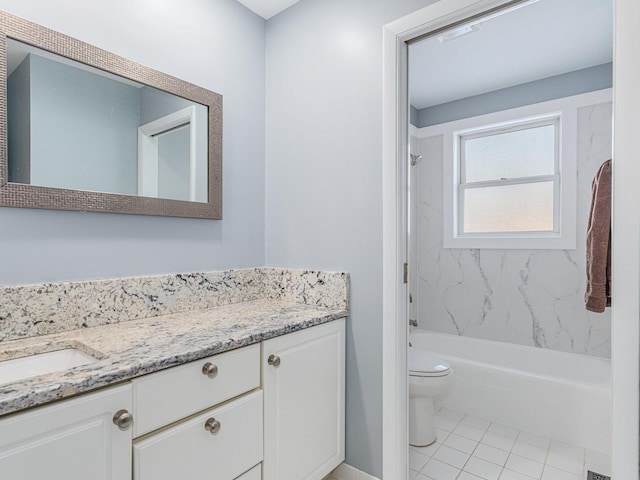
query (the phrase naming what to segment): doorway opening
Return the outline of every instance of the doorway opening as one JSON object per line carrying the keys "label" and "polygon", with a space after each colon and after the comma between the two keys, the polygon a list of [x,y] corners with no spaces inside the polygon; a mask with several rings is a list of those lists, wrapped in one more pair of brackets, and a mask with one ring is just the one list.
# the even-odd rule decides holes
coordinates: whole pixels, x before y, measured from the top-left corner
{"label": "doorway opening", "polygon": [[[412,50],[419,40],[432,42],[434,47],[451,47],[452,51],[463,45],[482,43],[481,35],[511,16],[525,15],[516,30],[521,35],[527,22],[536,25],[534,9],[541,10],[547,3],[566,7],[570,3],[551,0],[513,2],[505,1],[450,1],[444,0],[385,27],[385,177],[384,320],[385,347],[384,398],[384,478],[404,478],[407,474],[406,458],[408,453],[406,420],[408,383],[406,377],[407,367],[408,319],[413,320],[430,330],[449,336],[490,339],[504,344],[531,343],[537,350],[570,355],[574,352],[599,357],[607,357],[612,346],[616,353],[613,360],[614,379],[613,454],[613,472],[630,472],[633,465],[637,476],[638,414],[637,393],[615,381],[617,360],[638,358],[637,326],[638,294],[616,301],[613,313],[618,330],[600,342],[587,343],[595,338],[586,336],[582,345],[575,341],[576,332],[591,322],[590,333],[597,329],[598,319],[586,316],[562,319],[557,315],[552,319],[563,326],[552,332],[543,311],[550,306],[558,307],[558,303],[531,293],[533,278],[544,270],[533,271],[545,263],[531,257],[542,251],[549,267],[559,267],[555,257],[566,259],[574,269],[581,270],[576,259],[585,238],[580,226],[588,212],[574,215],[574,224],[563,225],[556,220],[567,217],[566,211],[583,212],[584,186],[579,181],[588,177],[587,192],[595,169],[611,156],[611,118],[612,88],[618,103],[627,86],[611,81],[611,71],[628,67],[629,58],[621,57],[619,48],[613,60],[609,44],[609,59],[596,60],[591,65],[571,66],[563,72],[548,70],[537,78],[523,77],[509,85],[484,86],[484,91],[467,91],[457,98],[447,98],[444,94],[422,107],[409,108],[410,91],[405,85],[412,84]],[[552,133],[543,171],[505,173],[498,164],[493,166],[499,175],[485,179],[488,169],[473,167],[487,160],[464,141],[480,139],[486,144],[497,139],[500,135],[523,131],[510,125],[533,120],[532,130],[541,126],[537,123],[559,113],[549,128]],[[487,246],[496,236],[495,222],[483,227],[481,222],[492,215],[481,213],[499,210],[495,205],[500,200],[509,208],[528,195],[524,190],[545,182],[545,188],[538,188],[534,198],[539,200],[543,189],[547,199],[543,213],[550,219],[533,228],[503,228],[508,242],[534,236],[533,245],[526,239],[516,253],[504,252],[497,254],[498,250],[510,250],[503,245]],[[481,68],[486,66],[493,72],[489,59],[476,54],[465,60],[447,55],[442,68],[431,68],[427,74],[449,87],[475,76],[476,82],[466,82],[472,85],[482,82]],[[561,80],[564,75],[597,74],[594,68],[609,77],[609,85],[598,84],[582,91],[565,91],[550,99],[548,91],[528,96],[521,86],[538,82],[537,86]],[[422,256],[431,267],[428,274],[440,277],[423,279],[425,283],[442,287],[418,290],[420,271],[409,261],[409,289],[402,282],[403,264],[410,254],[419,255],[419,240],[429,243]],[[614,221],[630,212],[625,185],[614,176],[615,187],[614,199],[625,197],[625,207],[619,201],[614,207]],[[580,143],[582,138],[594,138],[608,133],[601,150],[608,158],[601,158]],[[504,278],[505,257],[529,258],[525,265],[505,267],[515,275],[514,282]],[[617,137],[615,161],[630,173],[637,174],[637,169],[624,162],[624,150]],[[637,275],[638,261],[630,268],[615,270],[616,258],[614,253],[614,286],[627,274]],[[587,156],[594,164],[588,167],[577,161],[564,172],[557,167],[566,167],[571,154],[577,159]],[[475,283],[468,285],[438,281],[457,276],[474,277]],[[585,131],[595,111],[602,119],[599,132]],[[496,91],[504,95],[510,88],[516,104],[496,102]],[[415,223],[409,223],[419,218],[438,233],[432,238]],[[503,463],[498,474],[507,468],[510,455],[519,456],[512,448],[517,444],[517,434]],[[557,246],[536,247],[534,243],[546,237],[554,237]],[[516,322],[527,319],[529,327],[528,339]],[[452,65],[469,67],[462,72],[453,70],[451,78],[445,70]],[[491,425],[505,423],[502,417],[498,422],[489,421],[481,435],[491,433]],[[516,300],[522,301],[524,314],[516,319]],[[619,331],[625,327],[635,341],[625,341]],[[594,1],[594,8],[611,8],[611,2]],[[577,238],[556,241],[565,233],[577,232]],[[558,466],[541,462],[541,474]],[[426,194],[426,198],[411,200],[410,193]],[[463,239],[461,246],[443,243],[448,238],[452,241]],[[628,423],[623,427],[620,416],[623,406]],[[460,470],[473,458],[472,451],[465,458]],[[604,423],[602,441],[606,443],[608,428]],[[421,301],[430,315],[420,315]],[[562,146],[567,137],[574,138],[569,142],[575,147]],[[505,283],[504,293],[496,283],[496,279]],[[481,223],[464,221],[475,215]],[[584,25],[585,19],[577,19],[575,11],[571,18]],[[432,84],[426,91],[433,94],[438,88]],[[424,215],[418,210],[421,204],[429,211]],[[422,179],[429,187],[421,188],[417,180]],[[517,191],[506,196],[502,193],[509,188]],[[561,195],[573,192],[574,201]],[[461,416],[452,430],[463,425]],[[622,447],[623,442],[633,442],[631,448]],[[519,48],[516,41],[510,41],[509,47]],[[607,337],[608,325],[599,332]],[[531,110],[533,105],[550,111]],[[468,118],[482,120],[469,125]],[[638,371],[630,372],[637,382]],[[563,276],[557,272],[546,279]],[[516,428],[526,434],[532,429]],[[563,296],[549,292],[550,297],[556,298]],[[422,175],[410,176],[422,168]],[[616,239],[614,222],[614,245],[621,243]],[[469,427],[483,430],[478,423]],[[621,118],[616,107],[616,123]],[[520,75],[523,69],[511,67]],[[551,450],[549,445],[545,453],[545,460]],[[494,57],[505,58],[494,50]],[[521,57],[526,57],[526,50],[520,50]],[[484,201],[484,208],[473,208]],[[537,202],[525,201],[525,207]],[[499,75],[489,75],[494,82]],[[639,201],[633,194],[629,201]],[[414,237],[405,233],[418,231]],[[602,13],[597,20],[606,21]],[[625,449],[624,457],[617,446]],[[618,316],[624,310],[629,316]],[[522,163],[531,168],[531,161]],[[556,120],[562,133],[558,133]],[[496,103],[499,109],[489,106]],[[631,136],[622,140],[630,142]],[[442,191],[443,184],[449,191]],[[637,260],[639,255],[630,253]]]}

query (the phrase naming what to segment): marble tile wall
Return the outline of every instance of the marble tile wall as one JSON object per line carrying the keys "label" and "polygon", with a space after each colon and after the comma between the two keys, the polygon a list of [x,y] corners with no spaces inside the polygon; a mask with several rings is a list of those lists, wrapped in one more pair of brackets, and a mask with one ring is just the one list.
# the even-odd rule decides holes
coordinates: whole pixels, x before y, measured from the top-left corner
{"label": "marble tile wall", "polygon": [[604,357],[610,357],[611,318],[609,309],[603,314],[590,313],[584,308],[585,268],[585,235],[590,202],[591,180],[602,163],[611,157],[611,131],[612,103],[582,107],[578,111],[578,237],[576,250],[504,250],[482,249],[446,249],[442,248],[443,228],[443,170],[442,135],[418,140],[418,148],[424,159],[416,167],[416,239],[417,284],[413,286],[419,326],[429,330]]}
{"label": "marble tile wall", "polygon": [[275,268],[255,268],[201,273],[178,274],[130,278],[6,287],[0,287],[0,341],[22,338],[161,315],[208,308],[266,298],[333,308],[348,308],[348,295],[349,275],[341,272],[324,272]]}

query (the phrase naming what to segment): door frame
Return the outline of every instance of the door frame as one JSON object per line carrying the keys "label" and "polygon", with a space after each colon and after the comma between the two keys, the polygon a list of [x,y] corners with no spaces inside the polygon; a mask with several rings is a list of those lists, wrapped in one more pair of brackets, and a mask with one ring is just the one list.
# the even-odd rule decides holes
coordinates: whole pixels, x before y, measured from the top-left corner
{"label": "door frame", "polygon": [[[408,116],[408,41],[493,9],[519,2],[510,0],[442,0],[384,26],[383,35],[383,340],[383,480],[406,480],[408,472],[408,405],[407,356],[408,327],[407,312],[407,288],[403,282],[404,264],[407,258],[406,217],[407,210]],[[613,142],[614,146],[612,232],[612,273],[614,304],[612,311],[612,478],[638,479],[639,450],[640,352],[640,212],[640,165],[637,142],[640,131],[637,120],[640,110],[640,66],[634,46],[640,45],[640,3],[626,0],[612,0],[614,5],[614,119]]]}

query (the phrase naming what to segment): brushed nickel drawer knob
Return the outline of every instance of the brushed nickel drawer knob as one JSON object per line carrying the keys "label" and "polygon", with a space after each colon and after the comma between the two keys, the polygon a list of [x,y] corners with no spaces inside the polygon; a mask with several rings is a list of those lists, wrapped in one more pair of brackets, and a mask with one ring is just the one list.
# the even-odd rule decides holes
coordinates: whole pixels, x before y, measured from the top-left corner
{"label": "brushed nickel drawer knob", "polygon": [[219,421],[212,417],[208,419],[205,423],[205,430],[206,430],[211,433],[214,434],[218,433],[221,427],[221,425]]}
{"label": "brushed nickel drawer knob", "polygon": [[272,354],[268,358],[268,364],[274,366],[274,367],[278,367],[280,365],[281,361],[280,357]]}
{"label": "brushed nickel drawer knob", "polygon": [[210,378],[214,378],[216,377],[218,373],[218,366],[210,362],[208,362],[203,365],[202,369],[202,373]]}
{"label": "brushed nickel drawer knob", "polygon": [[129,429],[133,424],[133,415],[125,409],[121,409],[115,414],[113,418],[113,422],[120,430],[124,431]]}

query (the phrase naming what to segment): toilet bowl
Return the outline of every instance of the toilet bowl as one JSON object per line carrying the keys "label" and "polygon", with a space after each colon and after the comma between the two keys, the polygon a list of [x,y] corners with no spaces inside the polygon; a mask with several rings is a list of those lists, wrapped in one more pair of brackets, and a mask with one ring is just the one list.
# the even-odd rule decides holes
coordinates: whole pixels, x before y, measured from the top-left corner
{"label": "toilet bowl", "polygon": [[447,392],[451,386],[453,373],[448,363],[427,351],[416,347],[409,347],[408,352],[409,387],[409,444],[416,446],[424,446],[432,444],[436,439],[436,435],[434,423],[434,416],[433,397]]}

